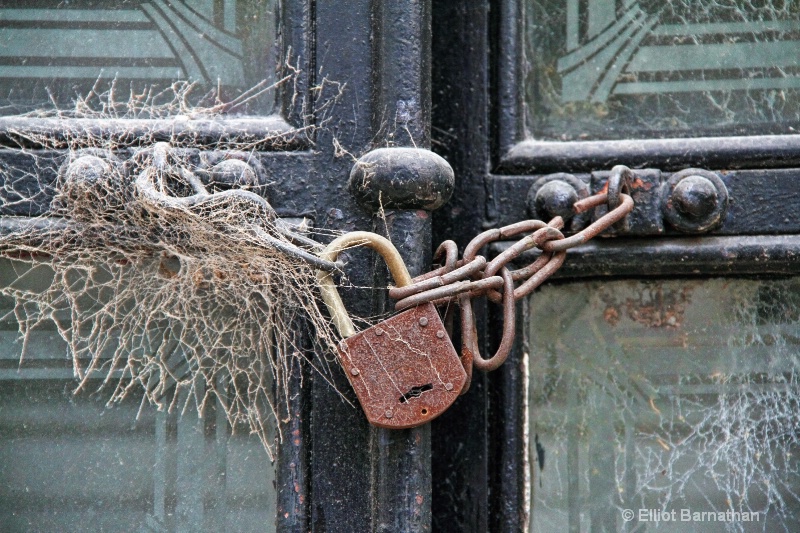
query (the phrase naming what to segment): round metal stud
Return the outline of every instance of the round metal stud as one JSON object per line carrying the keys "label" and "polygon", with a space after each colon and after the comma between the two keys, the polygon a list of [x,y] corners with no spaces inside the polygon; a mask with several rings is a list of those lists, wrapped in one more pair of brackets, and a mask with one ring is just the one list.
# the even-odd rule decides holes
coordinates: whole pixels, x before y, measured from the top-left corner
{"label": "round metal stud", "polygon": [[701,233],[709,231],[721,223],[727,210],[728,204],[728,195],[726,186],[716,174],[702,169],[687,169],[672,175],[664,187],[662,199],[662,211],[665,218],[674,228],[687,233]]}
{"label": "round metal stud", "polygon": [[211,184],[223,189],[237,188],[242,187],[251,187],[259,185],[258,178],[254,169],[246,162],[236,159],[227,159],[216,164],[209,170],[212,180]]}
{"label": "round metal stud", "polygon": [[556,216],[561,216],[566,222],[574,218],[572,229],[578,229],[576,225],[582,226],[584,224],[583,215],[576,216],[573,210],[574,202],[589,196],[589,189],[588,185],[571,174],[563,173],[556,173],[538,179],[528,191],[527,202],[528,211],[531,217],[547,221]]}
{"label": "round metal stud", "polygon": [[92,222],[96,221],[98,205],[102,205],[107,210],[113,210],[125,208],[119,201],[115,202],[114,195],[109,195],[109,189],[115,188],[115,174],[118,168],[118,159],[109,152],[97,149],[87,149],[79,152],[68,159],[59,170],[59,177],[61,181],[61,200],[66,202],[70,205],[71,216],[77,220]]}
{"label": "round metal stud", "polygon": [[427,317],[421,317],[418,322],[420,326],[424,327],[428,325],[428,321]]}
{"label": "round metal stud", "polygon": [[70,162],[66,168],[65,177],[67,182],[84,182],[94,184],[101,182],[109,178],[111,171],[111,166],[108,161],[100,157],[93,155],[83,155]]}
{"label": "round metal stud", "polygon": [[571,185],[561,180],[554,180],[543,185],[538,191],[534,200],[537,213],[547,213],[550,218],[557,215],[566,219],[570,218],[574,215],[572,207],[578,199],[577,193]]}
{"label": "round metal stud", "polygon": [[718,197],[717,190],[713,183],[704,177],[696,175],[691,175],[679,182],[675,187],[672,194],[672,198],[676,209],[684,215],[691,218],[700,219],[709,216],[716,208],[718,201]]}
{"label": "round metal stud", "polygon": [[204,179],[211,188],[221,190],[246,187],[260,194],[266,194],[266,187],[273,179],[261,163],[258,157],[254,157],[252,153],[232,150],[230,151],[214,151],[201,155],[200,171],[207,175]]}

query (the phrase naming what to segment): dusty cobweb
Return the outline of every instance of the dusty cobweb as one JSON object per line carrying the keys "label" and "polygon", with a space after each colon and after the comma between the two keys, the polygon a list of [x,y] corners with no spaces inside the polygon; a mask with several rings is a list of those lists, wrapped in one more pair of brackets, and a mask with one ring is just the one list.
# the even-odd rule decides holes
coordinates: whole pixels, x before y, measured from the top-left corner
{"label": "dusty cobweb", "polygon": [[[177,126],[173,136],[163,125],[202,121],[213,123],[223,113],[233,113],[242,102],[296,81],[296,71],[276,84],[260,84],[231,102],[219,102],[212,92],[195,99],[196,86],[179,82],[166,90],[124,93],[114,84],[77,98],[74,108],[41,111],[28,115],[48,120],[49,131],[19,129],[6,132],[16,143],[20,166],[1,169],[3,185],[0,195],[6,212],[24,210],[48,201],[45,216],[4,218],[0,245],[13,278],[0,291],[10,303],[7,317],[18,324],[23,366],[31,333],[53,325],[68,347],[78,390],[108,395],[109,403],[144,394],[143,407],[176,410],[188,415],[216,400],[233,427],[246,427],[259,436],[269,452],[272,448],[277,418],[289,416],[278,411],[293,358],[302,357],[325,377],[333,358],[310,354],[332,354],[337,338],[318,296],[315,267],[286,250],[293,246],[314,254],[312,242],[291,240],[264,196],[269,184],[254,152],[264,142],[279,146],[302,134],[312,141],[315,128],[323,127],[341,86],[327,81],[313,92],[327,100],[308,103],[316,118],[287,136],[279,132],[269,139],[225,130],[213,146]],[[333,235],[301,224],[294,232],[328,239]],[[135,122],[136,131],[127,132],[118,118]],[[110,127],[96,127],[82,119],[105,120]],[[53,183],[42,178],[57,175]]]}
{"label": "dusty cobweb", "polygon": [[[796,280],[716,280],[626,281],[578,284],[544,290],[532,311],[537,320],[533,336],[531,405],[532,463],[535,469],[533,531],[548,531],[572,525],[583,531],[796,531],[800,518],[800,479],[798,467],[800,444],[800,362],[797,350],[800,319],[800,287]],[[674,513],[674,522],[638,514],[640,509]],[[624,510],[633,510],[633,521],[624,521]]]}

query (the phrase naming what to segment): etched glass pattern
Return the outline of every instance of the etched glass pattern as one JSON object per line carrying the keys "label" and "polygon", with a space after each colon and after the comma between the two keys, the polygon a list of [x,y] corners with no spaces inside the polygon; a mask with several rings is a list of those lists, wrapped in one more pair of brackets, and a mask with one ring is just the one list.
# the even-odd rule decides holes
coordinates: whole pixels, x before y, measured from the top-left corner
{"label": "etched glass pattern", "polygon": [[692,0],[526,0],[527,33],[526,38],[527,61],[530,68],[525,84],[529,131],[535,138],[571,140],[774,133],[794,133],[800,121],[800,3],[777,0]]}
{"label": "etched glass pattern", "polygon": [[[151,99],[157,104],[159,92],[171,92],[175,81],[195,84],[188,96],[189,104],[206,106],[230,100],[259,83],[274,81],[276,64],[275,35],[275,6],[273,1],[247,2],[243,0],[151,1],[122,0],[110,1],[81,0],[69,1],[12,1],[0,6],[0,113],[8,115],[52,106],[69,110],[76,100],[96,92],[124,101],[128,98]],[[257,114],[271,113],[275,96],[273,91],[269,96],[236,111]]]}

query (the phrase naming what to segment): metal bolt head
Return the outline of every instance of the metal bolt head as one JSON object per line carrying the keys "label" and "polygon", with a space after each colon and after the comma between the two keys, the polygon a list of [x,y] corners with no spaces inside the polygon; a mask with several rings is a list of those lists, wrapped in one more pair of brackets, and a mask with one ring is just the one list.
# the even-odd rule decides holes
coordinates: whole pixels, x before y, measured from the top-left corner
{"label": "metal bolt head", "polygon": [[360,372],[357,368],[351,368],[350,370],[350,374],[353,376],[357,376],[361,373]]}
{"label": "metal bolt head", "polygon": [[663,186],[662,201],[662,212],[666,221],[674,228],[685,233],[702,233],[714,229],[724,221],[728,205],[728,193],[725,184],[717,174],[703,169],[689,168],[673,174]]}
{"label": "metal bolt head", "polygon": [[452,391],[454,387],[453,384],[448,382],[447,384],[446,382],[444,386],[447,391]]}
{"label": "metal bolt head", "polygon": [[392,418],[393,416],[393,411],[390,409],[389,409],[385,411],[385,417],[388,418]]}
{"label": "metal bolt head", "polygon": [[560,180],[554,180],[545,184],[537,191],[534,202],[536,212],[546,214],[550,217],[561,216],[565,221],[574,216],[573,205],[578,199],[577,191],[570,184]]}
{"label": "metal bolt head", "polygon": [[374,334],[377,336],[380,336],[384,334],[384,332],[381,328],[377,328],[374,330]]}
{"label": "metal bolt head", "polygon": [[525,201],[529,215],[534,219],[549,220],[557,216],[561,217],[574,232],[585,226],[588,219],[588,214],[575,214],[572,207],[576,201],[589,196],[590,190],[587,183],[573,175],[568,173],[555,173],[537,179],[528,189]]}
{"label": "metal bolt head", "polygon": [[111,171],[111,167],[109,163],[101,158],[93,155],[87,155],[79,157],[68,164],[66,171],[66,181],[82,181],[94,184],[102,181],[107,178]]}
{"label": "metal bolt head", "polygon": [[445,332],[441,330],[440,330],[436,332],[436,337],[440,339],[443,339],[445,336]]}
{"label": "metal bolt head", "polygon": [[[429,150],[403,147],[378,148],[364,154],[354,165],[350,174],[349,189],[354,198],[363,206],[374,212],[384,208],[434,210],[443,205],[450,197],[454,189],[455,181],[453,169],[444,159]],[[407,101],[403,111],[400,106],[404,102],[398,102],[398,112],[414,116],[418,111],[412,101]]]}
{"label": "metal bolt head", "polygon": [[64,180],[61,190],[63,196],[70,204],[71,217],[77,220],[95,223],[96,219],[95,209],[98,204],[102,204],[105,209],[123,208],[118,202],[110,202],[106,192],[108,185],[114,178],[111,160],[94,155],[82,155],[70,162],[66,167],[61,170]]}
{"label": "metal bolt head", "polygon": [[210,170],[214,186],[215,185],[222,188],[228,188],[258,185],[258,180],[255,172],[252,167],[245,162],[237,159],[228,159],[218,163]]}
{"label": "metal bolt head", "polygon": [[424,326],[423,327],[428,325],[428,321],[427,317],[421,317],[418,322],[419,322],[420,326]]}
{"label": "metal bolt head", "polygon": [[675,208],[684,215],[694,219],[700,219],[707,216],[713,212],[717,205],[718,201],[718,194],[715,185],[705,177],[696,175],[692,175],[681,180],[675,187],[672,194],[672,200]]}

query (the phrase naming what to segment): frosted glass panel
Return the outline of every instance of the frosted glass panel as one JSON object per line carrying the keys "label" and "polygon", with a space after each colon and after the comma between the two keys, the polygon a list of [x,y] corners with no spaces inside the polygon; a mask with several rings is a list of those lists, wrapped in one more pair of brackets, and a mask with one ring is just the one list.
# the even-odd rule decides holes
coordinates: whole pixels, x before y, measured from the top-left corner
{"label": "frosted glass panel", "polygon": [[[0,518],[2,532],[57,532],[98,531],[129,532],[275,532],[276,494],[274,465],[257,435],[249,435],[249,427],[238,427],[232,432],[218,398],[206,401],[202,417],[197,414],[195,402],[179,396],[172,410],[158,410],[142,398],[140,386],[133,386],[124,401],[107,405],[113,388],[130,384],[124,378],[118,383],[116,374],[104,388],[101,379],[90,379],[79,394],[74,393],[79,382],[73,378],[73,364],[68,348],[50,321],[41,324],[28,334],[23,348],[10,299],[0,297]],[[30,274],[14,270],[12,262],[0,261],[0,284]],[[163,396],[164,407],[170,406],[172,391]]]}
{"label": "frosted glass panel", "polygon": [[[209,106],[221,101],[230,101],[247,89],[265,80],[268,85],[275,78],[275,6],[273,1],[249,2],[244,0],[152,1],[123,0],[109,1],[81,0],[68,2],[47,0],[3,2],[0,11],[0,113],[10,114],[43,107],[71,109],[77,100],[98,93],[124,102],[130,98],[136,101],[162,103],[172,96],[173,82],[187,82],[194,85],[187,100],[191,104]],[[264,114],[273,111],[274,92],[234,111]]]}
{"label": "frosted glass panel", "polygon": [[751,133],[793,133],[800,120],[800,3],[783,1],[713,0],[681,1],[627,0],[526,0],[527,26],[527,57],[531,68],[526,84],[529,127],[535,137],[569,140],[675,136],[732,135]]}
{"label": "frosted glass panel", "polygon": [[530,299],[530,430],[533,489],[532,532],[651,532],[800,531],[800,281],[714,280],[626,281],[580,283],[546,287]]}

